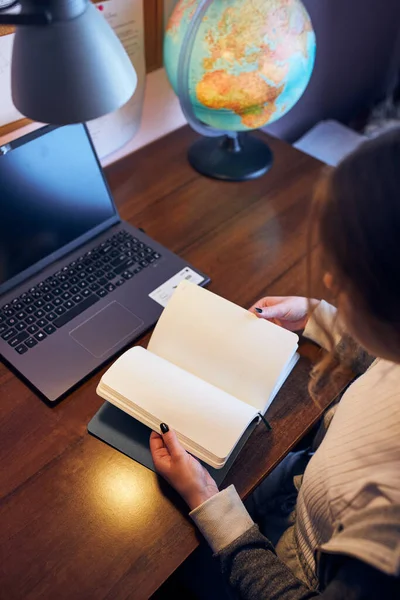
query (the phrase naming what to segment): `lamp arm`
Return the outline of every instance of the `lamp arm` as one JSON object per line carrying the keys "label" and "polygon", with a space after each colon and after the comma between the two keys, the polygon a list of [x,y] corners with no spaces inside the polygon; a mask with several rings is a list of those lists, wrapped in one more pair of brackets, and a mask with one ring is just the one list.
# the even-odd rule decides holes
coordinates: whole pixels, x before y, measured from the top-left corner
{"label": "lamp arm", "polygon": [[187,28],[182,45],[179,57],[177,82],[178,94],[182,111],[188,122],[193,129],[200,134],[209,137],[219,137],[224,134],[233,137],[237,136],[234,132],[218,130],[203,123],[196,117],[190,98],[190,73],[191,59],[194,45],[202,20],[213,0],[200,0],[200,1]]}
{"label": "lamp arm", "polygon": [[17,26],[36,25],[47,25],[57,21],[64,21],[71,20],[81,15],[87,8],[89,4],[89,0],[41,0],[37,2],[33,0],[20,0],[17,4],[22,5],[22,13],[9,13],[3,14],[0,10],[0,25],[13,25]]}
{"label": "lamp arm", "polygon": [[16,26],[37,25],[44,25],[52,23],[52,18],[51,14],[46,11],[42,13],[20,14],[0,14],[0,25],[12,25]]}

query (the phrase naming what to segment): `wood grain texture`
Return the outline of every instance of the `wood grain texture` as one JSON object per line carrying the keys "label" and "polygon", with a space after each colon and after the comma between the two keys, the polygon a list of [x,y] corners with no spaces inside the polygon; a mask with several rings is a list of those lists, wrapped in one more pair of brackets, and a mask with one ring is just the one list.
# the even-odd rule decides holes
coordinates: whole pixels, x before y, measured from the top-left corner
{"label": "wood grain texture", "polygon": [[[10,600],[54,599],[97,600],[147,599],[198,545],[198,537],[187,517],[187,510],[174,493],[151,472],[87,434],[86,425],[103,402],[94,394],[101,372],[82,385],[57,406],[50,408],[4,366],[0,366],[0,548],[0,597]],[[319,163],[275,139],[268,139],[275,154],[275,166],[265,178],[242,184],[230,184],[204,179],[191,169],[186,160],[186,150],[196,136],[185,127],[109,167],[106,173],[122,216],[212,276],[210,289],[246,307],[267,293],[282,294],[304,293],[307,216],[312,188],[320,172]],[[232,468],[225,485],[234,481],[243,497],[251,491],[319,418],[322,410],[310,401],[306,391],[309,361],[304,357],[270,409],[271,433],[259,427]],[[146,344],[147,336],[139,342]]]}
{"label": "wood grain texture", "polygon": [[0,25],[0,37],[7,35],[8,35],[14,32],[14,27],[6,25]]}
{"label": "wood grain texture", "polygon": [[164,0],[143,0],[144,2],[145,45],[146,57],[146,63],[147,73],[162,67],[163,63],[163,46],[164,24]]}

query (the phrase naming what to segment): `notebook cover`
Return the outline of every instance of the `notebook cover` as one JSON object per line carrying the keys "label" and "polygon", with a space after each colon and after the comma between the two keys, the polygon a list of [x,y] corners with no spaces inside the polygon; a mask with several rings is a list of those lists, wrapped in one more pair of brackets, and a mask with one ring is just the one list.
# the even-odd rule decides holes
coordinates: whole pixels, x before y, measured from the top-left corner
{"label": "notebook cover", "polygon": [[[155,471],[149,447],[149,440],[151,429],[142,424],[132,417],[110,403],[105,402],[89,423],[87,432],[106,443],[127,456],[151,470]],[[214,479],[219,486],[222,483],[233,463],[258,423],[255,419],[249,426],[232,453],[225,466],[221,469],[215,469],[204,463],[202,463]]]}

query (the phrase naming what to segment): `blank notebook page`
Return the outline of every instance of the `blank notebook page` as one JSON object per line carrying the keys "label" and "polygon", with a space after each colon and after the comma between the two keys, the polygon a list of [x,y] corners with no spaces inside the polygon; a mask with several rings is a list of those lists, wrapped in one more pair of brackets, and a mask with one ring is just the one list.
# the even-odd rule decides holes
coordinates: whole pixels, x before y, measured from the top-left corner
{"label": "blank notebook page", "polygon": [[160,318],[147,349],[262,411],[265,409],[278,381],[297,349],[298,343],[298,336],[264,320],[259,319],[247,311],[205,289],[187,282],[181,282]]}
{"label": "blank notebook page", "polygon": [[154,355],[140,347],[134,347],[119,358],[102,377],[100,386],[107,386],[108,391],[114,392],[122,399],[126,398],[154,417],[153,428],[159,431],[159,422],[166,422],[171,427],[211,453],[218,458],[225,459],[255,416],[255,410],[224,392]]}

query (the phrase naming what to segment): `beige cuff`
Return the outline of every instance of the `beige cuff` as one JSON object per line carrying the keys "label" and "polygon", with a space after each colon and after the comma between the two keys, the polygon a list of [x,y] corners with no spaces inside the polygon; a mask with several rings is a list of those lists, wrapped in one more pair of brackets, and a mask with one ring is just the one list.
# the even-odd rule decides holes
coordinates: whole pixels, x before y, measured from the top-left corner
{"label": "beige cuff", "polygon": [[310,339],[325,349],[329,349],[329,345],[328,340],[319,323],[321,323],[333,335],[335,346],[338,345],[342,337],[342,333],[336,324],[335,321],[337,313],[337,309],[333,306],[323,300],[322,300],[313,313],[309,320],[303,333],[304,336]]}
{"label": "beige cuff", "polygon": [[211,547],[214,552],[219,552],[239,537],[254,525],[254,523],[243,504],[233,484],[226,489],[209,499],[190,513],[191,517]]}

